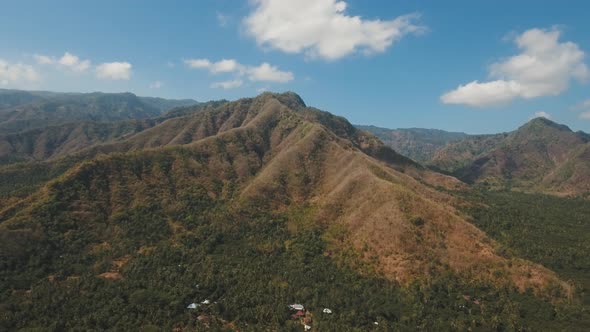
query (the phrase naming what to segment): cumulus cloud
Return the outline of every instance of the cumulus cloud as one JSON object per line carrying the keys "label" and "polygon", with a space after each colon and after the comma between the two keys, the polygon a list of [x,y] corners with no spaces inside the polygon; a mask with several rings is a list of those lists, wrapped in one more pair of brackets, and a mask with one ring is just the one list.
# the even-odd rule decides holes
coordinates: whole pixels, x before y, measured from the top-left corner
{"label": "cumulus cloud", "polygon": [[75,71],[83,71],[87,70],[90,66],[90,61],[88,60],[80,60],[80,58],[74,55],[67,52],[59,59],[58,63],[63,66],[71,69]]}
{"label": "cumulus cloud", "polygon": [[77,56],[66,51],[61,58],[56,58],[51,56],[43,55],[33,55],[38,64],[45,65],[55,65],[77,72],[83,72],[87,70],[92,66],[90,60],[82,60]]}
{"label": "cumulus cloud", "polygon": [[272,82],[285,83],[290,81],[294,79],[294,75],[290,72],[280,71],[276,66],[272,66],[268,63],[264,63],[259,66],[255,67],[251,67],[247,70],[250,81],[257,81]]}
{"label": "cumulus cloud", "polygon": [[418,24],[419,15],[413,14],[402,16],[389,20],[370,20],[355,16],[351,16],[346,13],[347,5],[346,1],[328,0],[300,0],[294,1],[272,0],[252,0],[255,9],[243,20],[248,34],[255,38],[259,45],[266,46],[288,53],[303,53],[312,58],[321,58],[329,60],[334,60],[357,52],[370,53],[383,52],[406,35],[425,31],[424,27]]}
{"label": "cumulus cloud", "polygon": [[[249,66],[241,64],[233,59],[225,59],[215,62],[213,62],[208,59],[189,59],[184,61],[189,68],[208,70],[211,74],[232,73],[235,75],[235,79],[231,81],[214,83],[215,87],[222,87],[227,89],[224,85],[233,88],[239,87],[243,83],[241,79],[245,76],[248,80],[255,82],[263,82],[286,83],[294,79],[294,73],[287,71],[282,71],[277,67],[265,62],[257,66]],[[230,82],[234,84],[229,84],[221,85],[221,83],[227,83]],[[237,84],[238,80],[241,84]]]}
{"label": "cumulus cloud", "polygon": [[560,42],[561,31],[555,28],[549,30],[537,29],[527,30],[513,40],[522,53],[493,64],[489,68],[489,75],[492,80],[487,82],[474,81],[463,85],[441,96],[441,101],[446,104],[461,104],[471,106],[482,107],[506,103],[517,98],[531,99],[536,97],[558,95],[567,89],[571,80],[577,80],[583,82],[590,78],[590,70],[584,62],[585,54],[574,42]]}
{"label": "cumulus cloud", "polygon": [[541,118],[552,119],[552,117],[549,113],[542,111],[538,112],[536,112],[533,117],[530,118],[532,119],[537,118]]}
{"label": "cumulus cloud", "polygon": [[114,80],[129,80],[131,76],[132,70],[132,65],[127,62],[112,62],[100,64],[96,69],[96,74],[99,79]]}
{"label": "cumulus cloud", "polygon": [[243,66],[239,64],[236,60],[232,59],[223,59],[217,62],[212,62],[207,59],[188,59],[190,60],[185,60],[185,64],[191,68],[198,69],[206,69],[215,74],[218,73],[223,73],[234,72],[243,70]]}
{"label": "cumulus cloud", "polygon": [[211,88],[215,88],[230,89],[237,88],[243,85],[243,81],[239,79],[234,79],[236,80],[233,80],[217,82],[211,84]]}
{"label": "cumulus cloud", "polygon": [[18,63],[10,63],[0,58],[0,85],[5,86],[11,85],[12,86],[20,86],[36,82],[40,80],[40,76],[36,70],[32,66],[24,64]]}
{"label": "cumulus cloud", "polygon": [[49,56],[43,55],[33,55],[34,59],[36,60],[38,64],[44,65],[53,64],[56,62],[55,58]]}

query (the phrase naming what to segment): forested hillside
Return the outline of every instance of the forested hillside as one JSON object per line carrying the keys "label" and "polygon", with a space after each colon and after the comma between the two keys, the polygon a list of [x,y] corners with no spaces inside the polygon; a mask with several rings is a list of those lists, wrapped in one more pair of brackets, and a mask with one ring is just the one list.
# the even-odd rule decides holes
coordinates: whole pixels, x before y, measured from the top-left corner
{"label": "forested hillside", "polygon": [[438,150],[453,142],[460,141],[468,137],[466,133],[449,132],[441,130],[431,129],[412,128],[404,129],[389,129],[372,126],[357,126],[359,129],[367,131],[373,134],[380,139],[384,143],[400,153],[420,163],[427,163],[433,159]]}
{"label": "forested hillside", "polygon": [[[496,242],[469,222],[479,223],[481,213],[457,208],[475,206],[472,198],[452,193],[466,188],[458,180],[429,170],[389,149],[375,137],[353,127],[347,120],[307,106],[297,94],[264,94],[258,97],[175,111],[178,116],[169,117],[131,135],[84,148],[75,153],[40,162],[0,166],[4,197],[0,201],[0,327],[9,330],[36,328],[53,330],[156,329],[200,330],[217,329],[250,331],[269,330],[302,330],[302,321],[318,330],[538,330],[548,326],[571,326],[573,330],[587,326],[581,291],[566,280],[571,278],[538,265],[544,261],[518,251],[506,251],[501,238]],[[304,304],[306,312],[299,318],[287,306],[294,303]]]}
{"label": "forested hillside", "polygon": [[145,119],[157,116],[176,107],[193,105],[198,103],[192,100],[167,100],[159,98],[138,97],[131,93],[67,93],[33,92],[14,90],[0,90],[0,135],[5,135],[35,129],[82,121],[108,122],[113,121],[136,119]]}

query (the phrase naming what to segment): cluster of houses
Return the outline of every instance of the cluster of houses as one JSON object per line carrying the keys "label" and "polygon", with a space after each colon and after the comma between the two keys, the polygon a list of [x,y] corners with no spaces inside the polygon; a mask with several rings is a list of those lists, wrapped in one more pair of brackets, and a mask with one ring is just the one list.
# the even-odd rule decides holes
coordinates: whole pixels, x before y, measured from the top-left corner
{"label": "cluster of houses", "polygon": [[[290,310],[295,311],[291,316],[292,319],[300,319],[304,327],[304,331],[308,331],[312,329],[311,322],[312,324],[312,318],[311,313],[306,311],[304,306],[300,304],[292,304],[288,306]],[[325,308],[321,311],[325,314],[332,314],[332,310],[328,308]]]}

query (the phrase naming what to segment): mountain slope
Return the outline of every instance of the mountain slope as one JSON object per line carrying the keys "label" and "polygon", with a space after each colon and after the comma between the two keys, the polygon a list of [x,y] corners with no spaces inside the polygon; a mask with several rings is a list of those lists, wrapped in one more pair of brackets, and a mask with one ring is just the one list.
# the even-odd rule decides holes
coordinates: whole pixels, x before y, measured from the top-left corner
{"label": "mountain slope", "polygon": [[[77,121],[54,126],[49,126],[0,136],[0,164],[7,164],[26,161],[42,161],[67,156],[94,146],[127,140],[134,135],[170,119],[189,115],[221,105],[226,102],[212,101],[214,102],[199,103],[186,107],[177,107],[160,116],[147,119],[135,119],[105,122],[91,121]],[[171,105],[176,101],[167,100]]]}
{"label": "mountain slope", "polygon": [[161,113],[169,111],[175,108],[193,106],[200,103],[192,99],[167,99],[155,97],[139,97],[140,100],[145,104],[150,106],[155,107],[160,110]]}
{"label": "mountain slope", "polygon": [[[458,298],[473,291],[497,295],[503,289],[530,290],[540,296],[564,297],[572,290],[550,270],[518,258],[499,255],[493,242],[453,207],[456,199],[420,181],[425,178],[453,180],[431,172],[390,150],[374,137],[355,129],[344,119],[307,107],[296,94],[265,94],[253,99],[245,99],[179,118],[172,118],[120,142],[104,145],[117,152],[88,158],[28,197],[0,210],[0,275],[4,281],[0,286],[1,303],[8,303],[5,325],[11,328],[48,326],[46,311],[58,317],[63,329],[90,325],[94,316],[100,329],[149,323],[190,329],[197,320],[185,308],[188,303],[210,298],[220,303],[197,312],[210,318],[211,324],[239,330],[266,329],[291,330],[286,303],[307,301],[317,326],[368,329],[377,318],[397,330],[422,325],[428,329],[440,329],[446,322],[434,308],[441,308],[461,324],[476,324],[456,310]],[[449,294],[435,298],[418,314],[407,311],[430,285],[446,289]],[[334,305],[342,313],[331,319],[320,315],[320,308]],[[108,311],[97,307],[103,295],[114,299]],[[482,312],[480,324],[491,327],[492,316]],[[364,296],[366,312],[357,312],[356,302]],[[51,302],[51,294],[68,294]]]}
{"label": "mountain slope", "polygon": [[486,183],[493,186],[512,187],[517,189],[538,191],[562,194],[582,194],[589,191],[585,181],[590,178],[587,166],[589,162],[585,157],[584,149],[588,142],[587,136],[572,131],[567,127],[543,118],[539,118],[531,121],[497,142],[489,151],[485,151],[476,157],[470,164],[458,169],[453,173],[466,181],[478,183]]}
{"label": "mountain slope", "polygon": [[53,126],[0,136],[0,164],[24,161],[41,160],[65,156],[77,151],[94,145],[125,138],[154,125],[157,120],[129,120],[116,122],[73,122],[57,126]]}
{"label": "mountain slope", "polygon": [[458,141],[450,143],[438,149],[434,154],[431,159],[427,161],[428,165],[445,172],[451,173],[470,164],[481,155],[489,152],[495,148],[503,140],[509,135],[507,134],[494,134],[490,135],[472,135]]}
{"label": "mountain slope", "polygon": [[[176,191],[190,190],[193,181],[205,181],[214,196],[223,194],[224,190],[213,189],[220,185],[236,188],[234,194],[249,200],[272,198],[270,202],[278,208],[286,204],[312,202],[322,211],[317,222],[325,221],[327,226],[342,225],[350,231],[353,247],[367,246],[374,254],[383,250],[390,255],[379,255],[383,272],[390,277],[402,281],[423,273],[424,264],[432,264],[426,257],[433,255],[460,272],[466,264],[471,271],[497,264],[502,265],[503,258],[494,255],[483,234],[468,224],[447,204],[451,198],[437,192],[399,171],[414,164],[385,164],[362,152],[362,146],[330,130],[321,123],[307,120],[306,114],[292,110],[270,93],[258,98],[240,101],[218,111],[201,115],[200,127],[189,126],[196,133],[212,130],[201,138],[191,137],[186,145],[122,155],[108,156],[82,164],[45,189],[31,197],[33,208],[36,201],[62,197],[78,197],[73,201],[65,201],[69,206],[66,210],[79,205],[83,195],[94,197],[88,211],[72,211],[78,214],[94,214],[104,210],[109,215],[139,204],[167,201],[164,197],[173,198]],[[51,193],[58,188],[71,191],[73,183],[79,183],[85,192]],[[423,240],[427,239],[441,245],[428,248],[417,245],[418,233]],[[146,147],[155,141],[139,139]],[[417,226],[410,221],[420,219],[425,224]],[[464,256],[460,261],[454,257]],[[443,238],[436,234],[447,234]],[[481,275],[485,279],[493,276]]]}
{"label": "mountain slope", "polygon": [[442,131],[444,130],[414,128],[404,129],[389,129],[372,126],[357,126],[357,128],[370,132],[386,144],[401,154],[421,163],[425,163],[431,160],[439,149],[450,143],[464,139],[470,135],[463,133]]}
{"label": "mountain slope", "polygon": [[38,101],[44,100],[44,97],[36,93],[27,91],[15,90],[0,89],[0,109],[4,109],[31,103]]}
{"label": "mountain slope", "polygon": [[158,116],[174,107],[191,105],[197,102],[190,100],[167,100],[158,98],[138,97],[130,93],[89,93],[83,94],[65,93],[33,92],[6,90],[0,96],[0,102],[7,107],[0,107],[0,134],[7,134],[75,122],[86,121],[106,122],[135,119],[144,119]]}

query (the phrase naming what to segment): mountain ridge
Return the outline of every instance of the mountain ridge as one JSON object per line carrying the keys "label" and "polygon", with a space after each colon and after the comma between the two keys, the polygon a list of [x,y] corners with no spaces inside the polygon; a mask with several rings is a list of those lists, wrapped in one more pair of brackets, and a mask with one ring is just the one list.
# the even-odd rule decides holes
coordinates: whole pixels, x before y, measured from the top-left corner
{"label": "mountain ridge", "polygon": [[0,104],[9,107],[0,107],[0,134],[9,134],[79,121],[88,121],[105,122],[122,120],[143,119],[157,116],[175,107],[194,104],[192,100],[168,100],[160,98],[139,97],[131,93],[103,93],[99,92],[87,93],[64,93],[34,92],[15,90],[2,90],[0,94]]}
{"label": "mountain ridge", "polygon": [[[423,164],[435,170],[452,175],[470,184],[482,185],[497,189],[512,189],[563,195],[583,195],[590,192],[585,183],[590,174],[586,169],[588,162],[582,158],[584,147],[590,140],[590,136],[583,132],[573,132],[569,127],[544,118],[535,118],[524,124],[514,131],[509,133],[481,135],[469,135],[453,140],[440,139],[436,148],[430,150],[428,155],[422,159]],[[425,146],[429,142],[414,136],[415,143],[410,140],[385,141],[390,146],[402,145],[402,149],[411,150],[419,146]],[[424,130],[435,134],[438,131]],[[375,128],[367,127],[366,129],[375,131]]]}

